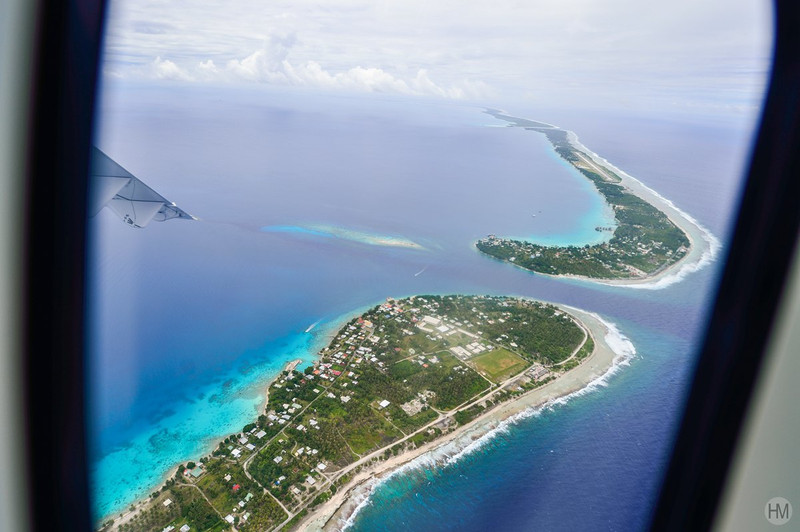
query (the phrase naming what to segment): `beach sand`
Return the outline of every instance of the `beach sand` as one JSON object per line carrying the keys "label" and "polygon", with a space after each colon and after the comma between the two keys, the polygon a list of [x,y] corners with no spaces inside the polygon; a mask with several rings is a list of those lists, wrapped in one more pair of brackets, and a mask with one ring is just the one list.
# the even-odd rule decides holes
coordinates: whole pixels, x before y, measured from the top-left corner
{"label": "beach sand", "polygon": [[[583,389],[591,383],[606,374],[623,355],[614,351],[606,340],[610,327],[596,315],[568,306],[555,304],[575,317],[585,326],[595,343],[595,350],[575,368],[556,379],[516,399],[496,406],[478,417],[468,424],[460,427],[434,441],[386,460],[364,466],[374,458],[382,455],[383,451],[377,451],[346,467],[344,472],[363,466],[346,485],[341,487],[333,497],[306,517],[296,528],[306,530],[340,530],[367,497],[377,482],[405,464],[421,456],[441,449],[446,446],[456,452],[481,437],[498,428],[501,423],[527,410],[543,406],[552,401]],[[115,529],[126,523],[151,503],[149,496],[134,503],[133,508],[111,517]],[[284,371],[296,368],[302,361],[297,358],[284,365]],[[174,476],[177,466],[169,471],[164,480]],[[349,315],[344,321],[362,313],[364,309]],[[267,390],[274,380],[280,378],[280,373],[267,383]],[[268,402],[268,392],[264,399]]]}
{"label": "beach sand", "polygon": [[594,164],[611,170],[621,178],[620,184],[637,196],[646,201],[661,211],[679,228],[684,231],[690,241],[689,252],[675,263],[654,274],[634,279],[601,279],[570,275],[557,275],[556,277],[572,278],[616,286],[626,286],[634,288],[645,288],[656,289],[665,287],[679,281],[687,274],[698,270],[713,260],[720,247],[719,241],[706,229],[690,216],[676,207],[673,203],[625,172],[608,162],[579,142],[577,135],[568,131],[568,140],[573,147],[589,156]]}
{"label": "beach sand", "polygon": [[[95,529],[101,528],[102,524],[109,522],[113,523],[111,529],[117,530],[132,520],[137,514],[146,509],[151,505],[152,501],[149,494],[137,500],[128,506],[125,510],[106,515],[97,521]],[[263,413],[267,406],[269,398],[269,389],[275,381],[281,377],[283,371],[293,371],[297,366],[303,362],[302,359],[296,359],[286,363],[282,371],[274,377],[269,379],[265,386],[264,400],[259,412]],[[162,478],[153,491],[158,491],[163,488],[166,482],[175,476],[179,468],[180,464],[176,464],[165,473]],[[213,450],[229,435],[226,436],[209,439],[209,448]]]}
{"label": "beach sand", "polygon": [[[551,277],[573,279],[615,286],[624,286],[632,288],[653,289],[660,289],[680,281],[686,274],[699,270],[715,258],[721,246],[718,239],[689,215],[676,207],[673,203],[622,170],[607,161],[582,144],[575,133],[549,124],[543,124],[547,127],[539,129],[558,129],[566,132],[568,141],[573,148],[588,156],[593,164],[612,171],[620,177],[622,186],[635,195],[646,201],[661,211],[679,228],[683,230],[690,242],[689,252],[675,263],[653,274],[639,278],[621,279],[606,279],[568,274],[549,274],[538,272],[534,273]],[[526,120],[511,116],[504,111],[500,111],[505,115],[516,120]],[[507,127],[527,127],[518,125],[511,125]]]}
{"label": "beach sand", "polygon": [[[527,410],[541,407],[557,399],[583,389],[607,373],[625,355],[614,351],[606,339],[610,332],[608,325],[597,316],[571,307],[558,305],[575,316],[587,327],[595,342],[594,352],[576,367],[555,380],[516,399],[502,404],[483,414],[468,424],[418,448],[366,467],[360,471],[330,499],[307,516],[296,528],[302,530],[341,530],[380,479],[385,478],[401,466],[427,453],[433,452],[447,445],[462,449],[477,439],[496,429],[506,420]],[[363,461],[367,461],[374,455],[368,455]]]}

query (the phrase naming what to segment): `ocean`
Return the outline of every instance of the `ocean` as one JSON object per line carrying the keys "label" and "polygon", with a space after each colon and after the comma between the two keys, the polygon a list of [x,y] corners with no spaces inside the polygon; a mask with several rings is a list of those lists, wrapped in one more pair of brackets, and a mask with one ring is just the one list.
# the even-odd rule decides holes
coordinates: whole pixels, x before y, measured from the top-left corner
{"label": "ocean", "polygon": [[[568,304],[600,314],[632,342],[637,354],[602,385],[509,424],[449,462],[423,460],[377,485],[349,526],[356,530],[482,530],[579,529],[638,530],[646,524],[668,455],[720,261],[663,290],[637,290],[534,275],[479,255],[471,243],[491,232],[555,244],[581,244],[605,238],[593,228],[608,224],[610,213],[590,184],[555,154],[542,134],[503,126],[476,105],[383,96],[354,98],[332,95],[174,85],[170,90],[118,82],[105,87],[96,142],[100,149],[200,221],[172,221],[133,231],[106,209],[91,221],[89,397],[93,510],[97,519],[120,511],[155,489],[175,465],[201,457],[223,437],[255,419],[263,403],[265,383],[288,361],[300,358],[307,364],[344,318],[390,297],[427,293],[512,294]],[[751,119],[712,124],[673,116],[642,117],[624,113],[507,107],[508,112],[575,131],[586,146],[668,198],[724,241],[749,145]],[[416,248],[381,244],[409,240]]]}

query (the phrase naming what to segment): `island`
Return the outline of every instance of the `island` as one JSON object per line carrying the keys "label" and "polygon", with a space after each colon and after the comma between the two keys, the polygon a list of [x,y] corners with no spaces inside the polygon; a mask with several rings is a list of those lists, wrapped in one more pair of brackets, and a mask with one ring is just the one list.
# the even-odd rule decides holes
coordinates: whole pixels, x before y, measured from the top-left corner
{"label": "island", "polygon": [[[508,115],[498,110],[488,109],[487,113],[498,119],[509,122],[511,127],[518,127],[544,134],[558,154],[574,168],[591,181],[613,210],[615,221],[613,225],[595,227],[597,231],[610,233],[611,239],[600,244],[577,246],[546,246],[527,241],[490,235],[475,244],[479,251],[494,258],[533,272],[557,276],[569,276],[595,280],[646,280],[661,275],[689,256],[693,246],[692,232],[702,233],[701,228],[673,206],[628,176],[624,177],[579,144],[573,133],[554,126]],[[660,210],[652,203],[660,203]]]}
{"label": "island", "polygon": [[606,373],[617,356],[604,340],[610,326],[592,314],[568,307],[514,297],[473,295],[421,295],[398,299],[391,298],[346,322],[322,349],[316,362],[300,371],[295,360],[268,385],[266,403],[262,414],[238,433],[227,436],[209,455],[179,466],[161,487],[116,519],[106,521],[98,530],[138,531],[167,531],[278,530],[338,528],[354,509],[352,494],[408,460],[458,438],[476,439],[512,415],[581,389]]}

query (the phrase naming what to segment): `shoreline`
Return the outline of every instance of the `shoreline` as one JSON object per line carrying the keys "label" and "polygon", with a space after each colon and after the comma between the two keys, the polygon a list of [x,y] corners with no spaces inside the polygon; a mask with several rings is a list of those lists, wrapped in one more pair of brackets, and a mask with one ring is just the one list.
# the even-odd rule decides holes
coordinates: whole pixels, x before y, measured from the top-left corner
{"label": "shoreline", "polygon": [[283,372],[287,371],[291,372],[299,365],[304,361],[298,358],[290,361],[285,364],[282,370],[278,374],[263,385],[261,387],[265,388],[264,395],[264,400],[260,408],[259,407],[259,412],[264,412],[268,406],[269,398],[269,390],[273,383],[277,379],[281,376]]}
{"label": "shoreline", "polygon": [[[173,465],[165,471],[158,482],[145,494],[138,498],[133,500],[124,508],[104,515],[92,521],[95,530],[101,530],[105,523],[113,522],[113,526],[120,526],[128,521],[149,503],[151,493],[162,489],[168,480],[172,478],[178,470],[179,466],[186,461],[182,461]],[[320,327],[306,332],[313,336],[311,353],[314,360],[318,360],[320,350],[329,344],[332,339],[336,337],[340,328],[351,320],[361,315],[374,305],[367,305],[345,313],[325,323]],[[303,359],[296,358],[286,362],[277,374],[262,382],[254,383],[251,388],[259,393],[263,390],[264,398],[254,419],[265,411],[269,398],[269,389],[276,380],[280,378],[282,372],[294,368],[303,363]],[[208,456],[228,435],[207,439],[209,451],[199,456]],[[316,323],[324,321],[324,317]]]}
{"label": "shoreline", "polygon": [[[105,528],[106,523],[112,522],[111,527],[120,527],[129,521],[150,502],[151,496],[148,494],[135,500],[122,511],[114,512],[101,517],[95,520],[93,524],[94,530],[100,530]],[[260,407],[259,412],[263,412],[268,402],[270,386],[281,376],[284,371],[291,371],[304,361],[298,358],[287,362],[277,374],[261,385],[254,387],[257,389],[266,388],[264,401]],[[164,487],[168,480],[174,477],[180,466],[184,463],[183,461],[170,467],[164,474],[161,479],[152,489],[158,492]],[[228,435],[215,438],[209,438],[210,449],[215,449]],[[210,452],[201,455],[206,457]]]}
{"label": "shoreline", "polygon": [[[539,302],[552,304],[571,314],[594,340],[595,350],[574,368],[557,378],[512,400],[498,404],[469,422],[436,440],[374,464],[364,463],[352,479],[327,501],[296,524],[291,529],[326,530],[338,530],[345,526],[345,522],[364,504],[368,502],[370,493],[378,483],[396,473],[403,467],[422,457],[452,446],[454,452],[445,454],[444,459],[460,454],[472,444],[497,430],[576,393],[580,394],[610,374],[627,357],[625,352],[616,351],[607,343],[607,338],[616,334],[619,339],[627,341],[612,323],[606,322],[596,314],[566,305],[546,301],[534,300]],[[96,530],[105,529],[105,525],[110,522],[113,529],[117,529],[148,508],[151,498],[149,494],[133,502],[122,512],[105,516],[94,524]],[[321,339],[329,343],[343,324],[369,309],[371,305],[344,314],[332,322],[337,327],[326,327]],[[285,363],[281,371],[258,387],[267,389],[261,411],[269,400],[268,389],[285,371],[293,369],[304,361],[300,358],[296,358]],[[175,474],[181,464],[176,464],[168,470],[153,490],[160,491]],[[212,447],[225,439],[218,437],[212,443]],[[630,344],[630,354],[635,353],[635,348]]]}
{"label": "shoreline", "polygon": [[612,324],[604,321],[598,315],[569,306],[557,304],[559,308],[570,313],[584,325],[595,343],[595,350],[577,366],[560,377],[513,400],[502,403],[483,413],[470,422],[434,441],[425,444],[420,447],[369,466],[359,472],[327,501],[295,525],[295,529],[319,531],[340,530],[347,528],[358,512],[369,500],[369,495],[376,486],[408,466],[414,467],[412,462],[448,447],[453,447],[453,454],[445,453],[441,459],[464,453],[470,446],[503,427],[569,396],[581,393],[613,372],[616,367],[636,350],[627,353],[615,351],[608,343],[608,337],[615,334],[624,339]]}
{"label": "shoreline", "polygon": [[614,286],[623,286],[635,288],[647,288],[656,289],[666,287],[682,279],[682,272],[690,273],[700,269],[715,259],[721,246],[719,240],[690,215],[677,207],[674,203],[640,181],[612,164],[580,143],[576,134],[572,131],[564,130],[568,132],[568,142],[576,149],[588,155],[596,165],[610,169],[621,178],[620,184],[637,196],[646,201],[662,212],[680,229],[685,233],[690,242],[689,252],[676,262],[653,274],[638,279],[599,279],[580,276],[559,275],[559,277],[573,278],[592,281]]}
{"label": "shoreline", "polygon": [[[533,271],[515,264],[511,264],[525,271],[554,278],[570,279],[596,283],[611,286],[617,286],[638,289],[661,289],[680,281],[688,274],[699,270],[714,261],[721,247],[719,240],[690,215],[677,207],[674,203],[640,181],[617,167],[582,144],[575,132],[550,124],[541,123],[546,127],[534,128],[520,125],[495,116],[496,119],[506,121],[509,127],[522,127],[539,133],[546,129],[555,129],[567,133],[567,141],[572,148],[587,155],[594,165],[611,170],[620,177],[620,185],[665,214],[669,220],[685,234],[689,241],[689,251],[676,262],[656,272],[642,277],[620,279],[591,277],[572,274],[551,274]],[[517,120],[528,120],[515,117],[502,110],[484,110],[491,116],[495,115],[489,111],[499,112],[508,117]]]}

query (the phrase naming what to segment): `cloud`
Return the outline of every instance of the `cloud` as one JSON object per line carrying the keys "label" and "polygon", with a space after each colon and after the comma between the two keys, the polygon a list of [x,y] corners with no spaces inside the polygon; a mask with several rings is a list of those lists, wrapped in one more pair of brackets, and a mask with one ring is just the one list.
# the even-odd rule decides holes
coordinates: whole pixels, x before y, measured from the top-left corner
{"label": "cloud", "polygon": [[405,79],[378,67],[366,67],[358,65],[340,72],[332,72],[326,69],[317,61],[309,61],[299,64],[293,64],[287,59],[286,50],[259,50],[241,60],[230,60],[223,71],[218,73],[221,79],[233,75],[243,80],[284,85],[302,86],[326,89],[365,92],[390,93],[458,99],[481,96],[490,90],[485,84],[465,82],[460,86],[440,86],[430,78],[426,69],[419,69],[413,77]]}
{"label": "cloud", "polygon": [[153,78],[164,80],[193,81],[194,77],[173,62],[167,59],[163,60],[158,55],[149,66],[149,69]]}
{"label": "cloud", "polygon": [[[613,97],[634,101],[647,97],[645,88],[672,98],[691,98],[697,87],[721,94],[743,90],[758,100],[769,65],[771,30],[770,6],[758,0],[677,0],[667,3],[643,3],[638,0],[567,0],[495,0],[490,4],[460,0],[377,2],[370,0],[342,0],[321,4],[315,0],[275,0],[255,4],[248,0],[198,0],[178,3],[161,0],[111,0],[105,71],[124,78],[147,76],[153,79],[240,84],[245,83],[316,87],[342,91],[383,92],[462,99],[485,98],[529,101],[538,104],[556,100],[602,105]],[[731,67],[710,80],[707,72],[718,72],[722,63]]]}
{"label": "cloud", "polygon": [[451,99],[461,99],[483,97],[492,90],[484,83],[466,80],[457,85],[443,86],[430,79],[427,69],[418,69],[413,76],[401,77],[382,68],[357,65],[339,72],[333,72],[323,67],[319,62],[311,60],[295,64],[289,60],[291,49],[296,41],[294,35],[272,37],[265,46],[241,59],[231,59],[222,67],[218,67],[211,58],[182,67],[170,59],[163,59],[159,55],[144,68],[129,70],[132,76],[143,76],[153,79],[187,82],[206,82],[210,81],[234,83],[241,81],[274,85],[297,86],[330,90],[341,90],[357,92],[391,93],[418,96],[432,96]]}
{"label": "cloud", "polygon": [[148,35],[164,35],[176,30],[174,26],[168,23],[143,20],[139,20],[132,22],[132,30],[136,33]]}

